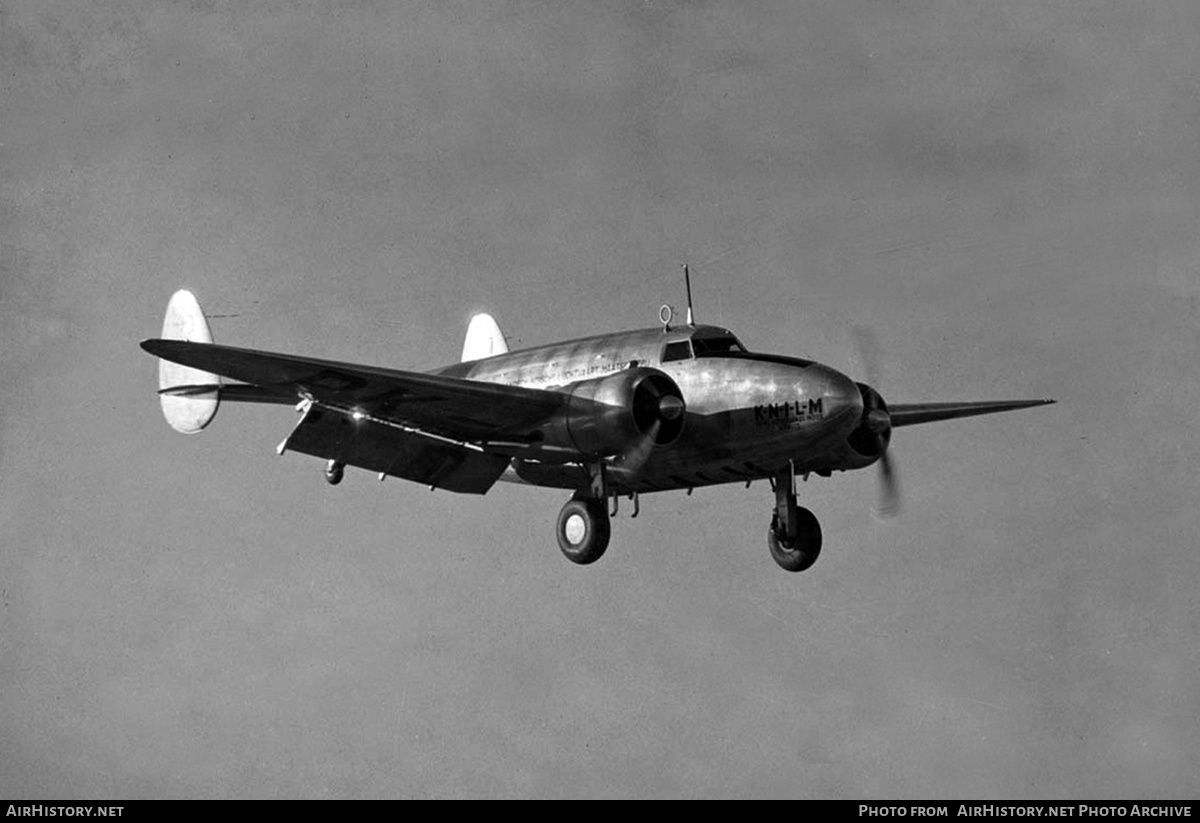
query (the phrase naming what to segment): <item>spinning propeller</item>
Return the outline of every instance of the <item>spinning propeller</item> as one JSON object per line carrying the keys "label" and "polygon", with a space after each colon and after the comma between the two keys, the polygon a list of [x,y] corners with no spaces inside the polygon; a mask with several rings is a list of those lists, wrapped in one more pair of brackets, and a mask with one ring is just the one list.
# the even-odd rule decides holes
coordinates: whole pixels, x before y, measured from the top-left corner
{"label": "spinning propeller", "polygon": [[653,384],[645,383],[639,386],[639,394],[635,402],[635,418],[640,425],[648,418],[652,419],[639,438],[623,451],[615,465],[635,476],[640,473],[641,469],[660,440],[660,435],[664,423],[673,428],[682,423],[682,418],[685,411],[685,404],[682,398],[674,394],[669,394]]}
{"label": "spinning propeller", "polygon": [[[863,402],[863,414],[861,427],[851,436],[866,440],[872,454],[878,454],[880,489],[879,505],[874,512],[881,517],[891,517],[898,513],[900,508],[900,494],[896,468],[889,454],[889,449],[892,421],[885,402],[879,392],[870,385],[859,384]],[[854,327],[853,332],[868,379],[872,385],[880,383],[879,362],[879,345],[874,333],[864,327]]]}

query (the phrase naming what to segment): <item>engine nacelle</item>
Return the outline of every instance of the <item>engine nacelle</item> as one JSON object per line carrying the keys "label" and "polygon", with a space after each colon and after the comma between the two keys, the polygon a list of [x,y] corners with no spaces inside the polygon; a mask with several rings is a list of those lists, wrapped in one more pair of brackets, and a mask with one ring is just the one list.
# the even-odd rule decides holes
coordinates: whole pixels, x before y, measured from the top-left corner
{"label": "engine nacelle", "polygon": [[[887,448],[890,441],[891,431],[890,421],[887,417],[887,404],[877,390],[867,384],[857,383],[863,402],[863,413],[859,424],[848,438],[848,443],[858,455],[870,462],[874,462]],[[879,423],[873,423],[873,411],[875,416]],[[877,416],[882,411],[882,417]]]}
{"label": "engine nacelle", "polygon": [[830,470],[849,470],[865,468],[877,462],[889,445],[891,434],[890,421],[887,417],[887,404],[877,390],[865,383],[857,383],[863,402],[863,411],[858,423],[845,440],[821,461],[823,468]]}
{"label": "engine nacelle", "polygon": [[543,431],[546,443],[573,448],[592,458],[619,454],[649,438],[656,445],[667,445],[678,438],[684,426],[685,404],[679,386],[665,373],[648,367],[635,367],[607,376],[570,384],[561,390],[569,395],[563,416]]}

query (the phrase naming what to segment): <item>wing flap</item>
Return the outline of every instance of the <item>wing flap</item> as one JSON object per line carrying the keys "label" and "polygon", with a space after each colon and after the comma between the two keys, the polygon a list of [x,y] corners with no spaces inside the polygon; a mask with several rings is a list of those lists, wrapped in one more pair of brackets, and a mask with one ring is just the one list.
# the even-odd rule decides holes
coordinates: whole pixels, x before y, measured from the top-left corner
{"label": "wing flap", "polygon": [[988,414],[1052,404],[1057,401],[1047,399],[1005,401],[948,402],[901,404],[888,404],[888,412],[892,428],[971,416]]}
{"label": "wing flap", "polygon": [[460,493],[484,494],[494,484],[509,464],[509,459],[368,419],[355,419],[340,411],[313,405],[286,441],[286,449],[342,463]]}

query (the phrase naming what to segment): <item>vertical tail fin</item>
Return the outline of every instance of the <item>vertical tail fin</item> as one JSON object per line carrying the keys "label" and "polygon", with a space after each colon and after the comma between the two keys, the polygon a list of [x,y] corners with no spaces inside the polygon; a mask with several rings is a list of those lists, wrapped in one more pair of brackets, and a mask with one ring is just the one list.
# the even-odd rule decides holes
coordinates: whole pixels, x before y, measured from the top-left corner
{"label": "vertical tail fin", "polygon": [[[195,433],[207,426],[216,413],[218,407],[220,378],[214,374],[161,359],[159,363],[159,392],[163,415],[172,428],[183,433]],[[195,296],[187,290],[179,290],[172,295],[167,307],[161,337],[170,340],[182,340],[198,343],[213,343],[212,335],[206,318]]]}
{"label": "vertical tail fin", "polygon": [[481,313],[475,315],[470,321],[464,343],[461,360],[465,362],[478,360],[508,352],[508,344],[502,332],[491,314]]}

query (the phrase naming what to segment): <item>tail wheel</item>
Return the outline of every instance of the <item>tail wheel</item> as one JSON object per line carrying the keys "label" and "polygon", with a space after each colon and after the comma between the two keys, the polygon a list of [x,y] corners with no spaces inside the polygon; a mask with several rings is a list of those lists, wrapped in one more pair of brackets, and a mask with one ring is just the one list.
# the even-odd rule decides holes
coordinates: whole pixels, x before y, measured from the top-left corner
{"label": "tail wheel", "polygon": [[801,572],[812,566],[819,556],[822,544],[822,534],[818,520],[807,508],[797,507],[797,526],[795,538],[789,539],[786,534],[781,534],[778,517],[773,515],[767,537],[769,550],[776,563],[785,570],[792,572]]}
{"label": "tail wheel", "polygon": [[558,516],[556,533],[559,546],[566,557],[574,563],[582,565],[593,563],[601,557],[607,548],[611,534],[611,527],[605,499],[571,499],[563,507]]}

